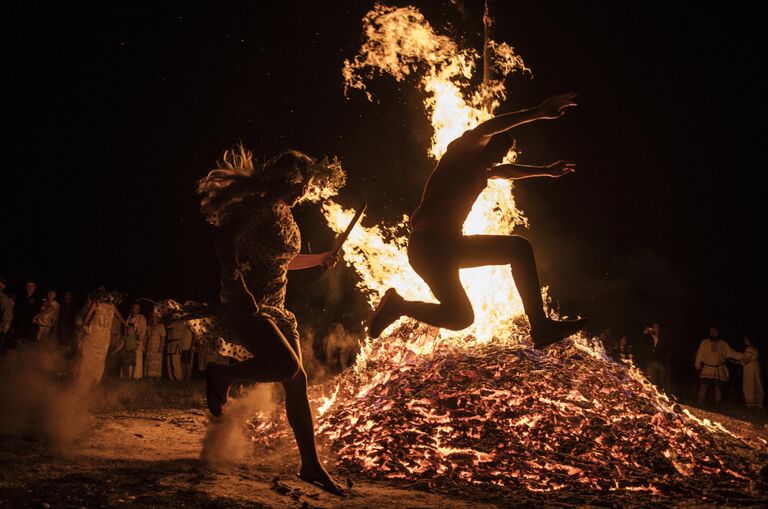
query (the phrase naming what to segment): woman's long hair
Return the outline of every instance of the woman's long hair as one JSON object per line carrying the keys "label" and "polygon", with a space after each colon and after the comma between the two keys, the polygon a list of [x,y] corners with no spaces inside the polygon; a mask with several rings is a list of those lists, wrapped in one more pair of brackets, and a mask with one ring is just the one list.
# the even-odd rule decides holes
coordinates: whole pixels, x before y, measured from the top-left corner
{"label": "woman's long hair", "polygon": [[312,178],[312,184],[304,199],[315,201],[335,195],[345,182],[345,175],[338,160],[325,158],[319,161],[297,150],[288,150],[262,163],[255,163],[251,152],[240,144],[225,151],[216,168],[198,182],[196,191],[201,197],[201,211],[209,223],[218,226],[226,222],[231,215],[253,200],[263,198],[274,190],[294,186],[302,186]]}

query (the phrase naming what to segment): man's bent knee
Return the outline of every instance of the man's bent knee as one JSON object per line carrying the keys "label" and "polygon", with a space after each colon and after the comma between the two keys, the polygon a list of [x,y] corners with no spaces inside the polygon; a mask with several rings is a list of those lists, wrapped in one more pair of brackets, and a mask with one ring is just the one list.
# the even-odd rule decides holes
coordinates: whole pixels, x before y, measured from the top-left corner
{"label": "man's bent knee", "polygon": [[473,309],[469,306],[465,308],[448,308],[448,317],[443,327],[453,330],[461,330],[466,328],[473,324],[475,319]]}
{"label": "man's bent knee", "polygon": [[525,237],[519,236],[510,236],[507,241],[507,245],[510,252],[510,254],[516,255],[525,254],[533,255],[533,248],[531,244]]}

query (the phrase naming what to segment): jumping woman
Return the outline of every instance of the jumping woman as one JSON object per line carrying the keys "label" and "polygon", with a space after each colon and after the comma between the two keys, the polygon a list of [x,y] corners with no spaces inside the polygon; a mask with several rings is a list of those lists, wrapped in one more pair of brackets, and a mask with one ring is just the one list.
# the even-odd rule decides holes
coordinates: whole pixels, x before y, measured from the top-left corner
{"label": "jumping woman", "polygon": [[289,151],[255,167],[251,154],[241,146],[225,153],[218,169],[212,171],[198,183],[202,211],[208,222],[216,226],[215,248],[222,270],[219,306],[201,306],[196,312],[188,313],[185,319],[200,338],[215,343],[221,354],[241,360],[233,365],[210,364],[207,369],[207,402],[212,415],[221,416],[224,410],[230,385],[235,382],[281,382],[285,390],[286,412],[297,442],[302,462],[299,478],[339,495],[343,490],[321,464],[316,449],[312,416],[307,394],[307,379],[304,371],[295,316],[284,307],[287,271],[319,266],[330,267],[337,263],[337,256],[329,252],[318,254],[300,254],[300,232],[290,209],[312,191],[328,191],[343,185],[344,177],[338,164],[318,161],[298,151]]}
{"label": "jumping woman", "polygon": [[531,335],[535,348],[543,348],[575,333],[585,325],[586,320],[555,321],[547,318],[544,310],[534,254],[530,243],[522,236],[488,235],[462,235],[462,226],[474,203],[487,184],[488,179],[520,179],[536,177],[559,177],[574,171],[575,164],[558,161],[547,166],[530,166],[518,164],[499,164],[514,144],[507,132],[515,127],[536,120],[560,118],[567,108],[575,106],[574,93],[553,96],[538,107],[497,116],[468,131],[450,143],[426,184],[421,202],[412,215],[408,252],[410,265],[428,285],[439,304],[404,300],[393,287],[386,291],[369,324],[369,335],[376,338],[391,324],[403,315],[431,325],[452,330],[463,330],[475,321],[471,303],[459,279],[459,269],[490,265],[509,265],[531,326]]}

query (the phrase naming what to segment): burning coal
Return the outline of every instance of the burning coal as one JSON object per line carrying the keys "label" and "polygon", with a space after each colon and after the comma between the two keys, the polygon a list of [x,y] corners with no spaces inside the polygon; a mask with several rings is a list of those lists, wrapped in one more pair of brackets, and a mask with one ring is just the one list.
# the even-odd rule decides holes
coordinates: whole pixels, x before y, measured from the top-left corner
{"label": "burning coal", "polygon": [[[340,467],[378,479],[407,481],[436,490],[475,489],[494,496],[525,492],[550,492],[567,500],[585,502],[601,491],[618,497],[642,491],[660,497],[693,496],[697,499],[726,492],[748,499],[753,496],[761,465],[766,457],[766,444],[737,437],[718,424],[695,417],[659,392],[638,371],[608,359],[599,343],[578,338],[544,352],[500,340],[478,345],[470,336],[463,342],[439,339],[436,328],[403,326],[393,335],[365,348],[356,368],[310,391],[318,415],[318,440],[336,453]],[[251,437],[258,447],[270,447],[291,436],[281,414],[271,414],[251,420]],[[525,345],[526,337],[521,335],[514,339]]]}

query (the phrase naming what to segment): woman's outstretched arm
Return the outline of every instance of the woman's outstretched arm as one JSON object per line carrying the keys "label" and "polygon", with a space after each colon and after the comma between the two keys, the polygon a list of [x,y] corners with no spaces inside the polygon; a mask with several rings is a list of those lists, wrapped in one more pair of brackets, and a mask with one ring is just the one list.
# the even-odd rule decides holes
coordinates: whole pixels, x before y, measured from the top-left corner
{"label": "woman's outstretched arm", "polygon": [[548,165],[542,166],[515,164],[505,164],[494,166],[489,170],[490,174],[489,178],[517,180],[518,179],[537,177],[550,177],[555,178],[563,176],[569,173],[575,172],[575,163],[564,161],[557,161]]}
{"label": "woman's outstretched arm", "polygon": [[329,251],[329,252],[314,254],[300,254],[295,257],[288,266],[288,270],[299,270],[319,266],[327,268],[333,267],[337,263],[339,258],[338,254]]}

